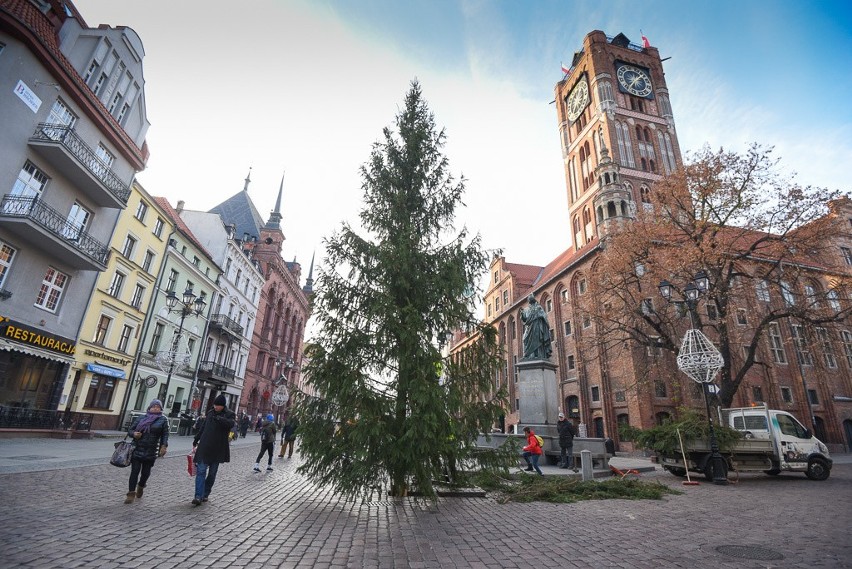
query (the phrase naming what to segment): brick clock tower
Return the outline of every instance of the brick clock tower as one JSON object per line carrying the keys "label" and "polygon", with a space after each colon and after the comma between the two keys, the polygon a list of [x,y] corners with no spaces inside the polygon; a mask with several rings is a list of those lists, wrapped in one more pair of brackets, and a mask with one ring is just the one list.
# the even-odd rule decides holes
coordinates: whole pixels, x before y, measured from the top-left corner
{"label": "brick clock tower", "polygon": [[637,208],[650,207],[649,198],[653,182],[676,168],[681,159],[668,92],[658,50],[648,45],[644,47],[633,44],[622,33],[610,39],[601,31],[593,31],[585,37],[583,48],[574,55],[571,69],[556,86],[555,93],[565,171],[573,249],[579,250],[596,238],[602,238],[610,224],[634,217]]}

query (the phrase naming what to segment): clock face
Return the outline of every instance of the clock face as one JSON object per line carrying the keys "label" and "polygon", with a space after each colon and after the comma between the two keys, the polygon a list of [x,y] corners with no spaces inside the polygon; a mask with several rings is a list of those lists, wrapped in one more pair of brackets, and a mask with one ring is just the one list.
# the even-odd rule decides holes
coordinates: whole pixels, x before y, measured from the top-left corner
{"label": "clock face", "polygon": [[575,86],[570,94],[567,102],[568,110],[568,119],[572,122],[578,118],[589,102],[589,94],[587,81],[584,77]]}
{"label": "clock face", "polygon": [[617,72],[618,81],[623,89],[632,94],[641,97],[646,97],[651,94],[652,88],[651,81],[647,73],[640,68],[629,65],[622,65]]}

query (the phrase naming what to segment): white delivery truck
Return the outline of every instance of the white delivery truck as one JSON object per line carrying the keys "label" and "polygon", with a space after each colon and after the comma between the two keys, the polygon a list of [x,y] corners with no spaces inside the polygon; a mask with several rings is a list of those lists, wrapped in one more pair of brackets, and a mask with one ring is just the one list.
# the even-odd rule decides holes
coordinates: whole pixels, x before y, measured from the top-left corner
{"label": "white delivery truck", "polygon": [[[777,475],[783,472],[803,472],[810,480],[826,480],[829,476],[832,464],[827,447],[792,415],[782,410],[771,410],[764,406],[753,407],[722,409],[722,419],[724,424],[740,432],[743,436],[729,449],[724,449],[721,453],[725,459],[729,470],[741,472],[764,472],[770,475]],[[658,459],[663,468],[678,476],[685,476],[687,470],[703,473],[708,480],[712,480],[712,469],[709,440],[697,439],[683,442],[683,453],[678,449],[670,453],[658,453]]]}

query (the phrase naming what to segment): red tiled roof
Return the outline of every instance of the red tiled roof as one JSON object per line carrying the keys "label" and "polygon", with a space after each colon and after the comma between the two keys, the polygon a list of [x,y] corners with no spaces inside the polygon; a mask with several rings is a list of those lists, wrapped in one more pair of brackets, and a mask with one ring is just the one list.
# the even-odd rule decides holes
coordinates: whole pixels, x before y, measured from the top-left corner
{"label": "red tiled roof", "polygon": [[178,230],[198,248],[201,252],[205,254],[214,265],[219,266],[213,259],[212,255],[203,247],[198,239],[182,219],[176,210],[171,205],[165,197],[153,197],[154,201],[161,206],[168,217],[174,223]]}
{"label": "red tiled roof", "polygon": [[29,0],[0,0],[0,17],[4,30],[26,41],[36,41],[42,49],[33,51],[49,67],[64,74],[64,79],[75,87],[74,93],[84,99],[81,104],[87,105],[98,114],[100,120],[104,121],[125,145],[127,150],[132,154],[131,160],[137,170],[143,170],[150,155],[146,141],[140,149],[86,84],[71,63],[60,50],[58,32],[63,22],[69,17],[76,17],[83,27],[87,27],[83,19],[78,17],[79,12],[70,1],[66,1],[75,16],[68,16],[57,2],[51,2],[53,8],[45,15]]}

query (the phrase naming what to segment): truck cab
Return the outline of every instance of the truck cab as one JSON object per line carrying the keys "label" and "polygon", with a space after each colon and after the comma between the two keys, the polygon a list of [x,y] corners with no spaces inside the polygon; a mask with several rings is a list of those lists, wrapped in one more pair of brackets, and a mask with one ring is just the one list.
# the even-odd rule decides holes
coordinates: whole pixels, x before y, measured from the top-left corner
{"label": "truck cab", "polygon": [[723,409],[722,414],[728,426],[741,432],[746,439],[771,441],[775,451],[771,469],[767,470],[768,474],[778,474],[783,471],[804,471],[809,478],[820,480],[827,478],[832,464],[827,447],[806,428],[792,414],[779,410],[771,410],[764,406],[754,407]]}

